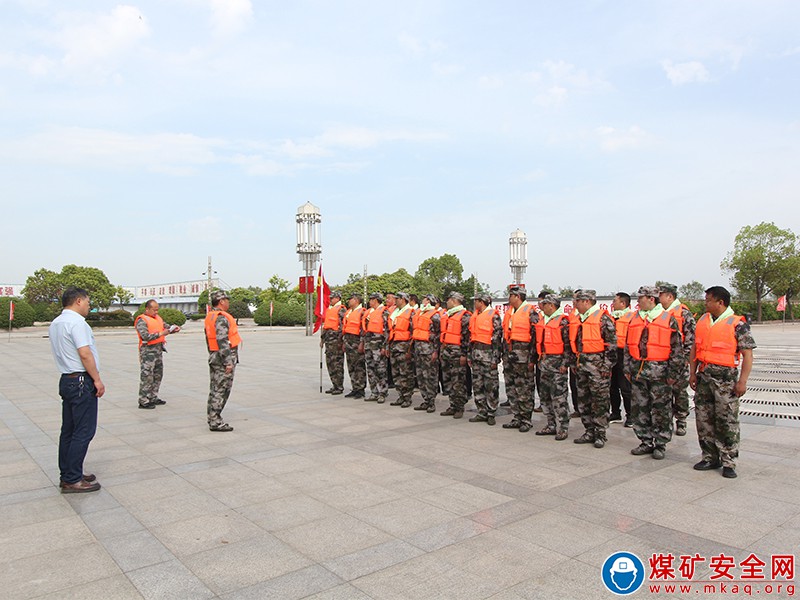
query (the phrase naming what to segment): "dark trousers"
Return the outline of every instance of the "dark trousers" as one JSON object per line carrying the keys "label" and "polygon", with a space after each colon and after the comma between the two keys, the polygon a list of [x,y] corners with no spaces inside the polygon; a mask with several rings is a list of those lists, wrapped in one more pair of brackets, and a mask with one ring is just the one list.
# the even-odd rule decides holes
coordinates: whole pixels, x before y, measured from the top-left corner
{"label": "dark trousers", "polygon": [[614,415],[621,415],[621,404],[624,406],[626,418],[631,416],[631,401],[632,389],[631,382],[625,377],[623,372],[624,350],[618,348],[617,353],[618,357],[615,365],[612,369],[610,387],[610,412]]}
{"label": "dark trousers", "polygon": [[572,405],[572,409],[574,412],[578,412],[578,406],[577,399],[578,395],[577,386],[577,377],[574,369],[570,367],[569,372],[569,378],[570,396]]}
{"label": "dark trousers", "polygon": [[59,383],[59,393],[62,399],[62,424],[59,443],[59,467],[61,480],[70,484],[76,483],[83,478],[83,464],[90,443],[96,433],[97,423],[98,404],[95,385],[89,375],[82,375],[74,377],[62,376]]}

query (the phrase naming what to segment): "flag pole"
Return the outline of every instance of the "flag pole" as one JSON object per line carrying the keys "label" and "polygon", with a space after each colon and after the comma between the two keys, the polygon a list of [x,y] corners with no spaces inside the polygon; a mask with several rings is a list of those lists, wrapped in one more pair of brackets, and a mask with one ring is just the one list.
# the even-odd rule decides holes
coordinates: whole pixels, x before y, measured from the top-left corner
{"label": "flag pole", "polygon": [[8,339],[8,343],[10,343],[11,339],[12,322],[14,317],[14,308],[13,301],[12,299],[9,303],[9,322]]}

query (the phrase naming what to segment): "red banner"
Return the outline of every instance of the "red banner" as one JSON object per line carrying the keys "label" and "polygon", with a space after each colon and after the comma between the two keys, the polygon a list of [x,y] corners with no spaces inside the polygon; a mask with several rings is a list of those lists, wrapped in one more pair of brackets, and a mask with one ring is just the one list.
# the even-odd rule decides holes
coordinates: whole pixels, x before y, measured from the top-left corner
{"label": "red banner", "polygon": [[9,309],[9,321],[13,321],[14,317],[14,302],[10,300]]}
{"label": "red banner", "polygon": [[314,277],[310,276],[306,277],[304,276],[299,278],[299,293],[304,294],[313,294],[315,290],[314,287]]}
{"label": "red banner", "polygon": [[785,295],[778,298],[778,302],[776,310],[779,312],[784,312],[786,309],[786,295]]}

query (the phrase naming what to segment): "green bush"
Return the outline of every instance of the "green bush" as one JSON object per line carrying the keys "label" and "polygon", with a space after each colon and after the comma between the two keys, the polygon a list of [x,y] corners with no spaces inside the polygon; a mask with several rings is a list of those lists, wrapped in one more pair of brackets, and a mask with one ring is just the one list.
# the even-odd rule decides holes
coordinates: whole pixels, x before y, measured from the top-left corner
{"label": "green bush", "polygon": [[[275,303],[272,320],[272,325],[288,326],[301,325],[305,325],[305,305],[291,304]],[[253,315],[254,320],[257,325],[270,325],[270,310],[269,301],[260,305]]]}
{"label": "green bush", "polygon": [[87,315],[86,320],[89,325],[94,328],[99,327],[129,327],[133,325],[133,316],[127,311],[121,309],[107,312],[101,311],[91,312]]}
{"label": "green bush", "polygon": [[204,320],[206,315],[206,313],[195,313],[188,315],[188,319],[189,319],[193,321]]}
{"label": "green bush", "polygon": [[61,313],[61,307],[57,304],[43,302],[39,302],[32,305],[34,312],[36,321],[43,322],[49,322],[56,318]]}
{"label": "green bush", "polygon": [[242,301],[234,300],[230,302],[229,311],[228,311],[233,317],[237,319],[244,318],[251,318],[252,314],[247,304]]}
{"label": "green bush", "polygon": [[13,297],[0,297],[0,329],[7,331],[9,326],[9,309],[10,303],[13,299],[14,305],[14,319],[12,322],[12,328],[19,328],[33,325],[35,318],[35,310],[24,299]]}

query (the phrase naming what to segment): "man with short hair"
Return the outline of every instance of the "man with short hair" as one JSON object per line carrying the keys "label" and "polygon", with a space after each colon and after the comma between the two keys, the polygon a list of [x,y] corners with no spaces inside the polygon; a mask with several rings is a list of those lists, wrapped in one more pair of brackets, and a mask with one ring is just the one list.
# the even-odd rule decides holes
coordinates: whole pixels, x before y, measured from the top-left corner
{"label": "man with short hair", "polygon": [[492,298],[487,294],[481,294],[473,297],[474,312],[469,321],[470,343],[469,365],[472,371],[474,399],[478,414],[468,420],[472,422],[485,422],[491,426],[495,425],[495,417],[499,402],[499,391],[498,364],[501,360],[503,335],[502,330],[502,321],[498,313],[491,306]]}
{"label": "man with short hair", "polygon": [[140,366],[140,381],[138,407],[142,409],[153,409],[158,405],[167,403],[158,397],[160,386],[163,376],[163,354],[166,350],[165,337],[171,333],[176,333],[180,331],[180,327],[176,325],[168,327],[158,313],[160,308],[156,299],[150,299],[145,304],[145,311],[135,319],[134,326],[138,337]]}
{"label": "man with short hair", "polygon": [[447,310],[441,320],[441,367],[449,395],[450,405],[446,410],[440,413],[441,416],[452,416],[455,420],[463,417],[464,407],[468,399],[467,386],[467,365],[470,341],[469,325],[470,319],[470,314],[463,305],[465,300],[462,294],[454,291],[449,296],[447,302]]}
{"label": "man with short hair", "polygon": [[536,335],[535,330],[539,317],[532,304],[528,303],[526,290],[521,287],[512,287],[509,291],[509,307],[504,316],[503,322],[504,344],[504,374],[507,396],[510,402],[513,415],[512,420],[501,427],[508,429],[516,429],[523,433],[530,431],[532,425],[534,372],[536,359]]}
{"label": "man with short hair", "polygon": [[679,436],[686,436],[686,426],[689,413],[689,398],[688,394],[689,372],[689,359],[694,342],[696,322],[693,315],[686,305],[681,303],[677,298],[678,288],[674,284],[664,283],[659,288],[659,300],[664,309],[668,311],[677,321],[682,340],[684,356],[683,367],[673,387],[673,410],[675,421],[675,434]]}
{"label": "man with short hair", "polygon": [[659,290],[653,286],[641,286],[637,292],[639,309],[629,321],[624,352],[624,373],[632,384],[633,428],[641,444],[630,453],[637,456],[651,454],[653,459],[660,460],[665,457],[666,446],[672,438],[672,388],[682,369],[682,345],[677,321],[663,307],[658,300]]}
{"label": "man with short hair", "polygon": [[49,326],[49,338],[56,365],[61,375],[59,382],[59,394],[62,399],[62,423],[59,441],[58,457],[61,493],[81,493],[97,491],[101,487],[94,474],[84,474],[83,467],[89,444],[95,435],[97,424],[98,398],[104,396],[105,388],[99,373],[99,359],[92,331],[85,319],[90,310],[89,293],[83,288],[67,287],[62,296],[63,311]]}
{"label": "man with short hair", "polygon": [[556,440],[561,441],[568,437],[570,414],[567,398],[568,390],[568,367],[574,360],[571,353],[569,337],[569,320],[560,307],[560,299],[553,294],[545,294],[538,302],[544,316],[536,323],[536,339],[540,376],[539,389],[541,405],[548,424],[535,434],[540,436],[554,435]]}
{"label": "man with short hair", "polygon": [[440,325],[441,317],[437,306],[438,300],[432,293],[423,297],[420,307],[413,315],[413,330],[412,335],[414,360],[417,381],[423,400],[414,410],[425,410],[430,413],[435,412],[435,401],[439,387],[439,365],[440,339],[441,330]]}
{"label": "man with short hair", "polygon": [[380,404],[385,402],[388,392],[386,346],[388,338],[388,317],[382,295],[376,292],[369,296],[369,310],[365,312],[362,330],[362,337],[364,345],[367,373],[371,394],[365,401],[375,401]]}
{"label": "man with short hair", "polygon": [[342,324],[342,337],[344,352],[347,362],[347,368],[353,390],[344,397],[357,398],[364,398],[366,385],[366,367],[364,353],[364,347],[362,339],[362,315],[364,311],[361,294],[353,293],[348,300],[348,308],[343,317]]}
{"label": "man with short hair", "polygon": [[230,396],[236,367],[239,361],[238,352],[241,340],[236,319],[229,313],[230,301],[228,294],[222,290],[213,290],[210,295],[212,309],[205,316],[204,326],[209,358],[210,388],[207,406],[207,418],[209,429],[215,432],[230,432],[234,429],[222,419],[221,414]]}
{"label": "man with short hair", "polygon": [[702,456],[701,461],[694,465],[694,469],[702,471],[723,468],[722,475],[727,478],[737,478],[736,467],[740,441],[739,398],[745,394],[753,362],[753,350],[756,346],[747,321],[734,313],[730,306],[730,293],[724,287],[714,286],[706,289],[705,302],[706,313],[697,321],[695,342],[690,355],[690,386],[695,392],[696,423]]}
{"label": "man with short hair", "polygon": [[631,296],[625,292],[617,292],[613,298],[611,316],[614,321],[617,337],[617,361],[612,369],[610,385],[610,410],[609,423],[622,422],[622,416],[621,407],[624,406],[625,412],[624,427],[633,427],[633,422],[631,418],[631,383],[625,376],[623,371],[625,342],[629,323],[634,314],[631,308]]}
{"label": "man with short hair", "polygon": [[328,373],[333,386],[324,392],[333,395],[339,395],[343,393],[344,369],[344,351],[342,337],[343,318],[347,309],[341,301],[341,293],[333,290],[330,294],[330,303],[327,309],[325,310],[320,342],[320,348],[324,346]]}
{"label": "man with short hair", "polygon": [[586,432],[573,442],[579,444],[591,443],[597,448],[603,448],[606,442],[606,432],[608,425],[611,371],[617,359],[617,343],[614,322],[605,310],[601,310],[596,301],[596,291],[591,289],[579,289],[574,292],[574,310],[570,317],[570,342],[572,351],[576,356],[576,371],[578,395],[578,411]]}
{"label": "man with short hair", "polygon": [[390,362],[394,375],[395,387],[398,392],[398,398],[389,405],[405,408],[410,407],[415,384],[412,354],[413,310],[409,303],[409,294],[399,291],[396,295],[396,307],[388,317],[389,331],[389,346]]}

